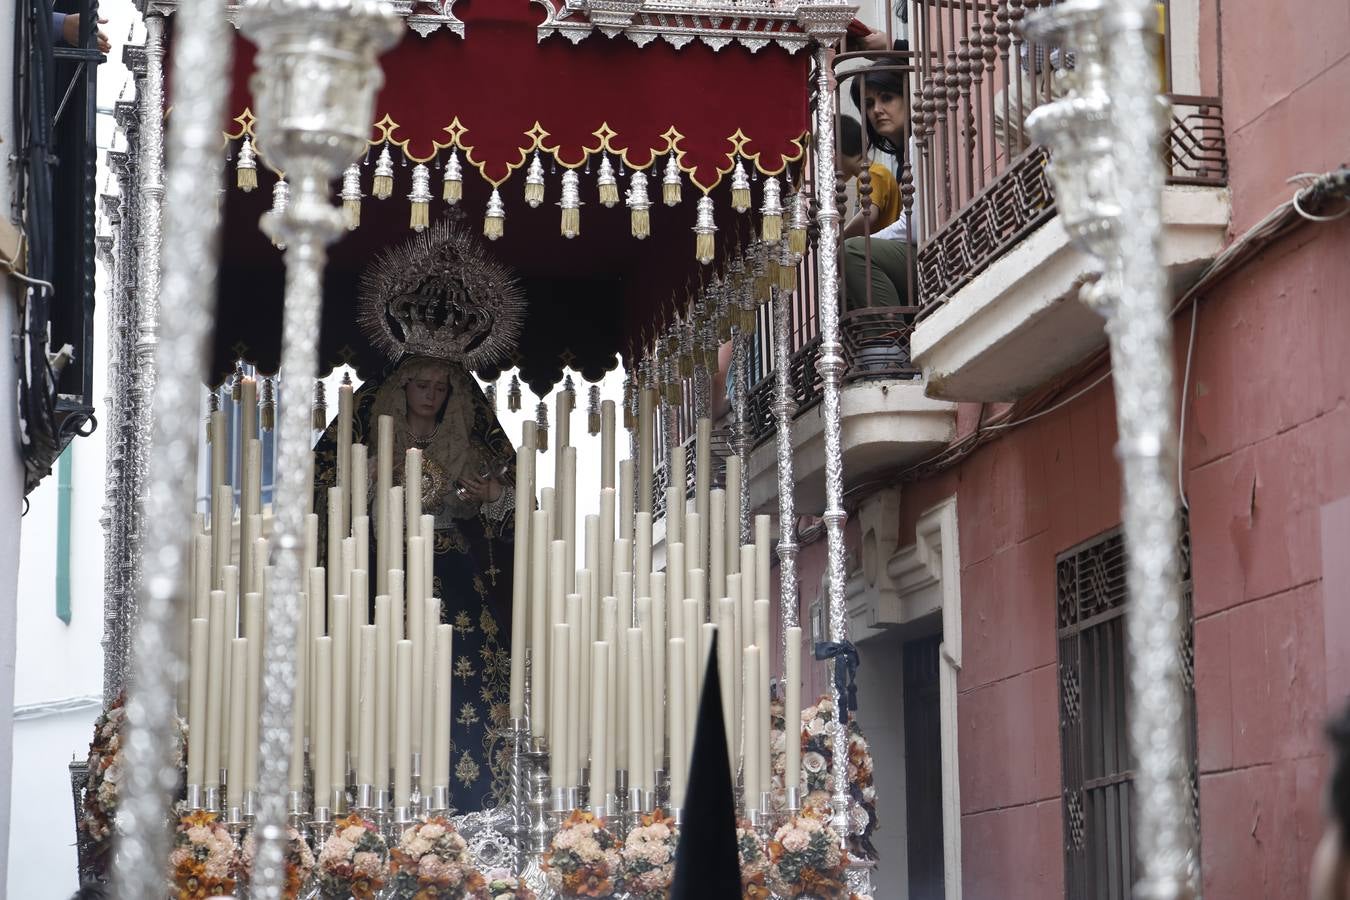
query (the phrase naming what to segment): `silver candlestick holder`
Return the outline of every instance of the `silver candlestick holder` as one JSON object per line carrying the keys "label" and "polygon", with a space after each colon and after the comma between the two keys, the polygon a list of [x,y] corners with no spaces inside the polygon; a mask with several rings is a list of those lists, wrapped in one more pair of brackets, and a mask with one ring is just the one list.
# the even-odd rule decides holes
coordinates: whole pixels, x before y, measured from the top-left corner
{"label": "silver candlestick holder", "polygon": [[310,830],[315,847],[322,847],[332,830],[332,819],[330,807],[316,805],[310,823]]}
{"label": "silver candlestick holder", "polygon": [[305,802],[305,795],[303,791],[292,790],[287,792],[286,799],[286,815],[288,823],[299,831],[303,829],[306,819],[307,808]]}
{"label": "silver candlestick holder", "polygon": [[421,788],[422,776],[422,754],[419,750],[411,753],[410,776],[410,787],[409,806],[414,818],[424,813],[424,799]]}
{"label": "silver candlestick holder", "polygon": [[541,854],[546,851],[552,834],[548,821],[550,790],[548,767],[549,756],[546,743],[542,738],[535,738],[528,756],[531,766],[529,791],[530,795],[529,806],[531,818],[529,849],[533,854]]}
{"label": "silver candlestick holder", "polygon": [[198,784],[189,784],[186,789],[185,802],[186,808],[191,811],[198,811],[205,809],[205,791],[202,785]]}
{"label": "silver candlestick holder", "polygon": [[449,786],[437,786],[431,788],[430,793],[426,796],[427,816],[448,816],[451,810]]}

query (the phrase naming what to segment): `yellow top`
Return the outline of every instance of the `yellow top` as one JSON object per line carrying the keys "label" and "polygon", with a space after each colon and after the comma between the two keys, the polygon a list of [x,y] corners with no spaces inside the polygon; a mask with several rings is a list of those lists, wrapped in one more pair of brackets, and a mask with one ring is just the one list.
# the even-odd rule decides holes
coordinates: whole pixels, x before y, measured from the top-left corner
{"label": "yellow top", "polygon": [[873,162],[869,166],[871,192],[870,196],[871,204],[878,208],[879,217],[872,226],[872,232],[892,224],[898,219],[901,211],[901,194],[896,177],[883,163]]}

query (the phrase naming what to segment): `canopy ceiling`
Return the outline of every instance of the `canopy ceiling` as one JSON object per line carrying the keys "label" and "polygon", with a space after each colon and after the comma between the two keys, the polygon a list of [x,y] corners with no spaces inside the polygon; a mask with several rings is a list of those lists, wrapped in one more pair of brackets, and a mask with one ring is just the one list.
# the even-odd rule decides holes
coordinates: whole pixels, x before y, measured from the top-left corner
{"label": "canopy ceiling", "polygon": [[[320,355],[326,367],[349,361],[368,377],[383,367],[355,326],[356,285],[360,272],[380,249],[410,238],[409,217],[413,166],[424,161],[431,170],[431,221],[455,213],[480,232],[491,187],[498,184],[506,207],[505,234],[488,249],[519,273],[530,306],[518,360],[524,380],[537,392],[545,394],[568,364],[593,380],[653,337],[692,287],[718,269],[694,260],[695,201],[706,190],[715,202],[719,254],[751,240],[759,216],[732,211],[728,175],[739,159],[752,174],[755,205],[766,174],[791,175],[807,129],[807,56],[770,45],[755,52],[734,43],[716,51],[704,44],[632,43],[595,34],[575,44],[559,37],[536,41],[541,8],[524,0],[461,2],[454,11],[466,22],[464,39],[442,29],[423,38],[412,31],[382,59],[386,80],[377,101],[370,151],[362,167],[361,223],[331,247]],[[241,355],[271,372],[278,361],[283,283],[283,256],[257,228],[258,217],[270,207],[275,176],[260,163],[258,189],[246,194],[229,179],[214,361],[216,373],[226,374]],[[602,156],[608,156],[624,190],[633,168],[649,169],[652,237],[640,242],[631,236],[628,209],[599,205],[595,178]],[[233,161],[248,134],[265,147],[266,135],[253,132],[247,81],[254,68],[254,48],[238,36],[227,132]],[[577,167],[583,204],[579,237],[560,237],[559,192],[563,167]],[[539,150],[546,175],[546,201],[534,210],[524,203],[524,164]],[[454,151],[464,162],[463,200],[454,208],[441,200],[442,166]],[[377,155],[386,145],[395,158],[393,195],[383,201],[369,197]],[[683,173],[683,201],[672,208],[661,204],[661,174],[673,149]]]}

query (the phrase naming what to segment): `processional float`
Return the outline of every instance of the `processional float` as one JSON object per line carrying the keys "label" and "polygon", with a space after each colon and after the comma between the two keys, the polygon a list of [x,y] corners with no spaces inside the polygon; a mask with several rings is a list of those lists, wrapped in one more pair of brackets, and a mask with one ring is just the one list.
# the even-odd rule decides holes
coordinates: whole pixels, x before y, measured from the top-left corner
{"label": "processional float", "polygon": [[[340,710],[365,718],[366,676],[314,678],[344,652],[353,668],[370,625],[340,554],[370,527],[349,499],[329,509],[327,537],[308,522],[312,434],[306,384],[338,361],[374,371],[351,336],[357,264],[453,209],[518,272],[531,306],[514,356],[484,367],[515,365],[535,393],[546,394],[567,364],[597,378],[623,357],[631,376],[622,411],[634,458],[614,468],[612,403],[598,410],[606,445],[600,515],[581,546],[573,529],[575,449],[566,446],[574,394],[559,395],[556,488],[537,491],[532,476],[544,428],[525,427],[514,488],[517,522],[511,691],[509,803],[458,821],[476,850],[544,889],[538,858],[562,818],[579,808],[635,825],[657,805],[678,811],[703,657],[719,629],[729,753],[743,781],[739,803],[758,829],[770,825],[767,705],[771,645],[768,517],[751,522],[740,479],[746,446],[744,384],[733,385],[739,419],[722,488],[713,484],[708,388],[719,342],[731,338],[743,362],[756,309],[793,289],[806,241],[808,190],[832,198],[834,174],[829,141],[805,173],[810,61],[825,92],[825,48],[841,37],[853,8],[828,4],[662,7],[538,3],[457,18],[452,6],[269,2],[228,9],[211,4],[149,5],[136,108],[119,107],[129,149],[116,163],[128,201],[119,205],[113,316],[138,323],[138,367],[123,359],[113,378],[127,387],[126,432],[112,497],[106,692],[111,701],[127,683],[126,785],[116,867],[124,896],[162,891],[173,793],[175,709],[189,708],[186,803],[236,830],[251,826],[251,894],[279,897],[288,874],[288,826],[304,822],[322,839],[349,808],[396,832],[421,815],[449,812],[443,767],[404,752],[412,726],[393,714],[398,759],[376,776]],[[192,515],[199,384],[242,357],[280,375],[262,384],[264,399],[290,387],[277,419],[278,475],[270,535],[260,526],[255,426],[237,436],[242,465],[238,520],[215,471],[210,527]],[[823,381],[836,459],[839,346],[832,274],[822,281]],[[785,663],[800,668],[791,511],[780,522]],[[406,597],[408,634],[392,654],[405,672],[404,643],[444,682],[439,619],[412,634],[419,597]],[[826,517],[838,572],[832,638],[843,641],[841,477],[834,465]],[[575,694],[588,675],[610,681],[625,728],[600,726]],[[791,498],[790,405],[784,364],[779,384],[780,480]],[[686,391],[697,399],[692,460],[672,437]],[[379,527],[402,555],[426,534],[386,512]],[[652,572],[652,517],[665,504],[667,571]],[[305,597],[328,623],[312,645],[300,631]],[[338,489],[350,492],[360,448],[345,446]],[[838,223],[833,204],[821,202],[820,240],[832,247]],[[328,546],[328,591],[312,580],[307,563]],[[244,377],[235,386],[252,422],[259,384]],[[322,605],[340,570],[344,616]],[[226,159],[234,170],[219,204],[210,204]],[[841,784],[832,810],[842,824],[848,803]],[[216,351],[203,350],[213,320]],[[848,757],[842,728],[836,759]]]}
{"label": "processional float", "polygon": [[[126,780],[115,863],[122,897],[163,892],[178,763],[173,754],[176,707],[202,708],[201,687],[218,698],[227,658],[236,665],[232,720],[259,723],[230,733],[228,749],[192,725],[187,803],[252,836],[251,896],[282,897],[300,852],[287,827],[304,823],[322,840],[343,812],[353,853],[448,807],[438,721],[415,730],[403,708],[416,656],[432,675],[421,691],[439,704],[448,661],[440,619],[419,619],[411,596],[408,637],[391,650],[351,586],[369,521],[349,499],[363,451],[346,446],[326,538],[309,524],[311,422],[306,396],[315,376],[340,362],[372,374],[352,313],[361,262],[453,209],[518,271],[530,304],[516,354],[483,374],[514,365],[534,392],[546,395],[568,365],[596,379],[622,356],[631,377],[622,412],[634,453],[616,480],[612,440],[605,444],[600,515],[581,543],[575,533],[575,450],[566,452],[573,392],[559,394],[555,489],[536,491],[535,454],[547,430],[526,426],[517,459],[508,803],[458,819],[478,861],[504,867],[516,890],[552,891],[538,868],[555,829],[572,825],[600,834],[580,809],[639,827],[655,806],[678,810],[702,657],[715,632],[727,688],[726,727],[741,808],[760,830],[772,823],[764,716],[771,644],[799,671],[787,304],[807,242],[808,196],[816,197],[819,247],[837,246],[830,47],[841,39],[855,9],[831,3],[669,4],[550,0],[455,13],[455,2],[345,5],[277,0],[228,9],[214,3],[148,4],[137,103],[118,106],[129,150],[112,162],[124,187],[113,244],[112,320],[135,326],[111,375],[127,404],[113,412],[123,437],[110,467],[107,699],[127,688]],[[290,387],[278,421],[279,473],[271,535],[261,533],[254,497],[240,510],[241,564],[231,576],[230,513],[202,535],[192,516],[200,383],[218,381],[243,356]],[[747,450],[744,385],[734,386],[735,423],[723,488],[714,488],[707,411],[717,344],[731,338],[741,373],[757,307],[773,302],[780,517],[777,641],[769,625],[769,522],[751,519],[739,480]],[[835,253],[820,252],[817,271],[825,448],[830,642],[846,644],[839,391],[844,361],[839,340]],[[1155,896],[1181,896],[1177,832],[1161,826],[1175,799],[1159,721],[1136,715],[1144,821],[1159,829],[1143,856]],[[1133,547],[1172,547],[1156,477],[1176,440],[1161,414],[1162,429],[1138,434],[1127,457],[1127,529]],[[326,617],[346,635],[299,633],[305,589],[327,601],[304,566],[323,544],[347,594]],[[365,694],[380,680],[398,758],[368,779]],[[1166,604],[1169,563],[1164,549],[1130,574],[1147,619],[1175,624]],[[1167,690],[1175,676],[1159,648],[1175,644],[1134,622],[1136,672],[1157,676],[1147,690]],[[344,643],[350,669],[378,643],[403,675],[315,678],[304,649],[329,673]],[[1142,250],[1156,216],[1126,216],[1093,250],[1113,261],[1125,241]],[[623,730],[598,719],[570,687],[589,676],[626,700],[594,706],[627,717]],[[1143,264],[1108,265],[1102,291],[1154,298]],[[1087,21],[1109,21],[1131,62],[1147,59],[1138,21],[1097,11]],[[391,541],[429,539],[411,514],[404,535],[376,547],[377,590],[393,571],[430,594],[430,579],[381,565]],[[848,832],[847,766],[837,765],[830,808],[836,843]],[[652,572],[652,515],[665,502],[667,572]],[[690,394],[695,412],[692,465],[678,439],[677,411]],[[1145,151],[1126,169],[1142,183],[1132,202],[1151,203]],[[831,731],[835,761],[849,758],[849,734],[836,718]],[[163,84],[166,21],[172,21],[170,98]],[[294,714],[303,698],[346,722]],[[1129,91],[1125,123],[1147,95],[1145,78]],[[1162,402],[1156,377],[1135,422]],[[616,410],[599,409],[599,430],[612,436]],[[414,499],[377,490],[386,510]],[[226,158],[235,170],[219,204],[217,195]],[[1150,348],[1164,336],[1142,312]],[[848,888],[864,889],[866,871],[850,870]],[[801,801],[790,788],[782,799],[790,816]],[[1117,367],[1137,367],[1124,346]],[[406,748],[421,733],[420,761]],[[222,752],[227,771],[207,771]]]}

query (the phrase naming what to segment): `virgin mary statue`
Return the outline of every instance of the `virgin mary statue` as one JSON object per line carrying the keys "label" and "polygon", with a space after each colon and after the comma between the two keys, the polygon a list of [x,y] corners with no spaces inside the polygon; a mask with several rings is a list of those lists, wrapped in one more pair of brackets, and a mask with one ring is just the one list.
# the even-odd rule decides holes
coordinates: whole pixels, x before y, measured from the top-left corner
{"label": "virgin mary statue", "polygon": [[[362,278],[359,324],[389,362],[382,377],[362,384],[354,396],[353,441],[369,446],[371,479],[378,470],[377,433],[380,416],[392,419],[394,485],[403,485],[406,450],[421,448],[423,512],[435,517],[432,592],[441,600],[441,622],[453,625],[451,800],[459,811],[476,811],[503,803],[507,792],[511,569],[514,528],[514,449],[471,372],[506,360],[514,349],[523,315],[523,297],[512,274],[489,256],[470,232],[444,223],[379,256]],[[315,511],[326,510],[322,497],[336,479],[337,426],[331,422],[316,446]],[[374,484],[367,492],[374,523]]]}

